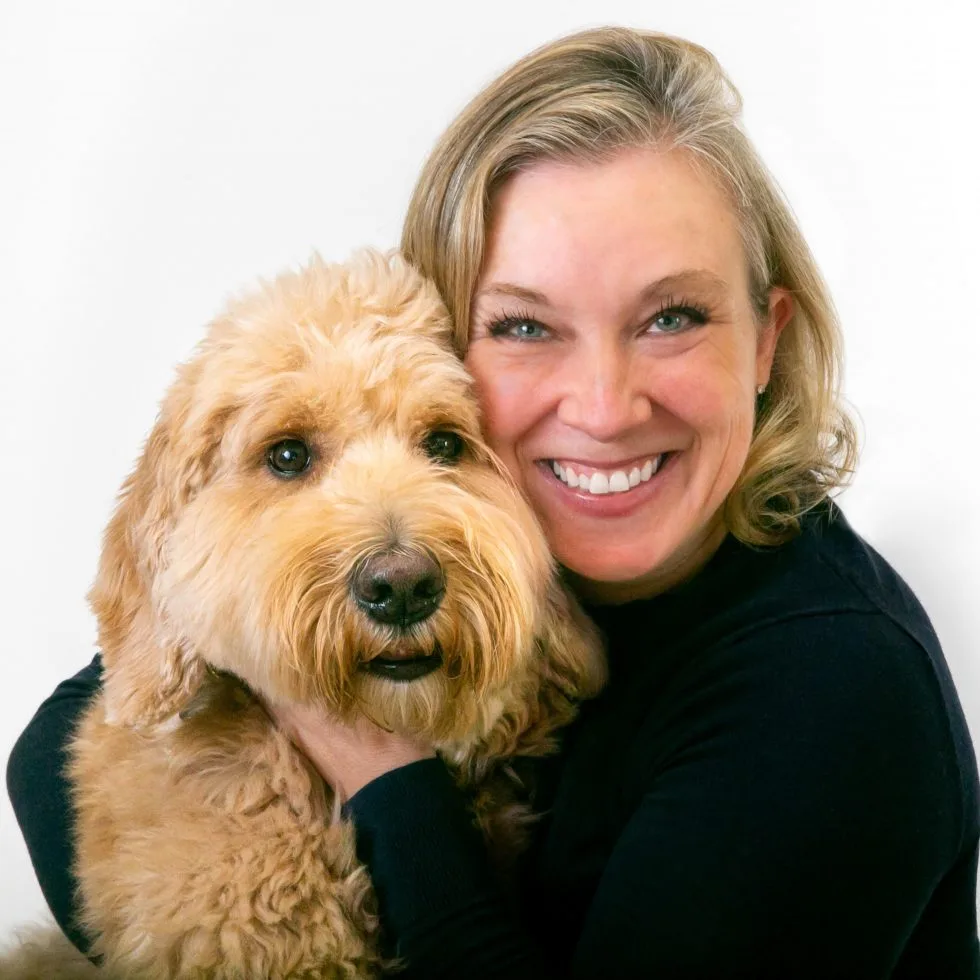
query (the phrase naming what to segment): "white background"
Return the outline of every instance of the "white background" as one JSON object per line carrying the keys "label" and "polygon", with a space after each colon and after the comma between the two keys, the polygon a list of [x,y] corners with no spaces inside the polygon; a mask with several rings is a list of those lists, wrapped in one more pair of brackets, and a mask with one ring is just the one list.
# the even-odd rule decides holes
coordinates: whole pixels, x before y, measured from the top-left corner
{"label": "white background", "polygon": [[[847,394],[863,419],[864,465],[842,503],[852,522],[908,579],[935,621],[975,735],[980,735],[980,588],[977,492],[979,277],[977,2],[946,2],[642,0],[361,3],[179,0],[59,3],[0,0],[0,620],[0,764],[43,697],[94,654],[94,627],[84,601],[115,492],[136,456],[172,372],[231,290],[319,252],[340,259],[355,245],[395,245],[413,179],[435,138],[471,95],[526,50],[574,28],[612,22],[663,30],[699,41],[717,53],[746,98],[746,125],[788,195],[836,296],[847,339]],[[0,793],[0,938],[44,907],[6,797]]]}

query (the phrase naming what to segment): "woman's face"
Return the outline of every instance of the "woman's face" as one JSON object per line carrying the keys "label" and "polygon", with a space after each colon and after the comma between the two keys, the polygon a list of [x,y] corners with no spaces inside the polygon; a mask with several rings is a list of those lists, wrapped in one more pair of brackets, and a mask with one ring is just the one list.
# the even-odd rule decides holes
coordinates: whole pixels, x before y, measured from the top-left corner
{"label": "woman's face", "polygon": [[579,578],[585,595],[612,602],[660,592],[694,573],[724,538],[720,509],[743,468],[752,434],[757,386],[768,381],[776,340],[793,307],[786,291],[772,290],[767,316],[760,318],[751,305],[746,262],[734,213],[720,189],[691,167],[683,153],[629,150],[601,164],[543,162],[513,176],[494,199],[485,263],[474,299],[467,366],[476,379],[490,443],[524,489],[543,524],[556,558]]}

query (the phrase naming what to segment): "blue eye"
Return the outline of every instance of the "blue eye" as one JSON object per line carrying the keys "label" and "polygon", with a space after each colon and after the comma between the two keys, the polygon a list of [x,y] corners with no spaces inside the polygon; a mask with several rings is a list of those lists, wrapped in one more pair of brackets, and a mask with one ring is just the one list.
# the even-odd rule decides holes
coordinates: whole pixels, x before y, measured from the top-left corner
{"label": "blue eye", "polygon": [[660,332],[676,332],[682,329],[686,326],[686,317],[682,314],[665,312],[659,315],[654,319],[653,323]]}
{"label": "blue eye", "polygon": [[694,326],[706,324],[708,318],[707,313],[695,307],[685,306],[672,306],[663,310],[654,317],[651,322],[651,330],[656,333],[667,334],[679,333],[689,329]]}
{"label": "blue eye", "polygon": [[544,339],[548,335],[547,330],[541,323],[528,317],[520,316],[500,317],[490,323],[486,329],[491,337],[505,337],[520,340],[535,341]]}
{"label": "blue eye", "polygon": [[514,325],[511,332],[515,335],[527,339],[535,339],[544,335],[544,328],[538,323],[526,321],[522,321]]}

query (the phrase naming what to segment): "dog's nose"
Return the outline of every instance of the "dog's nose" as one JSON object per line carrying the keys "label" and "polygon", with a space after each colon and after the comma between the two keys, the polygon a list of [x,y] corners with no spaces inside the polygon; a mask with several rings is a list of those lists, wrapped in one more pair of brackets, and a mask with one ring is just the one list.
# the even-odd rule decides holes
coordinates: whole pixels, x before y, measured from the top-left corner
{"label": "dog's nose", "polygon": [[424,620],[434,613],[440,604],[445,589],[442,571],[437,562],[425,552],[414,551],[390,551],[375,555],[362,562],[352,578],[351,591],[356,602],[371,618],[380,623],[405,627]]}

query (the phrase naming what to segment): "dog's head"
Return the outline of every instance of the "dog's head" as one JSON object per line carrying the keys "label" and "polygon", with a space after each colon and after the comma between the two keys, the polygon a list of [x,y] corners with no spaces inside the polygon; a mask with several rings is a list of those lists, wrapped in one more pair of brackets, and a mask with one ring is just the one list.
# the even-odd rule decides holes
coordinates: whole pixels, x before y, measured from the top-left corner
{"label": "dog's head", "polygon": [[588,694],[598,684],[593,644],[559,621],[563,608],[545,540],[524,500],[482,441],[471,381],[451,349],[449,321],[435,290],[399,258],[365,251],[345,266],[329,266],[317,260],[233,303],[177,377],[107,531],[101,564],[91,598],[99,623],[109,716],[122,724],[147,725],[173,715],[192,699],[211,667],[232,672],[267,699],[316,701],[345,716],[363,710],[386,726],[448,738],[485,731],[534,671],[544,641],[571,693]]}

